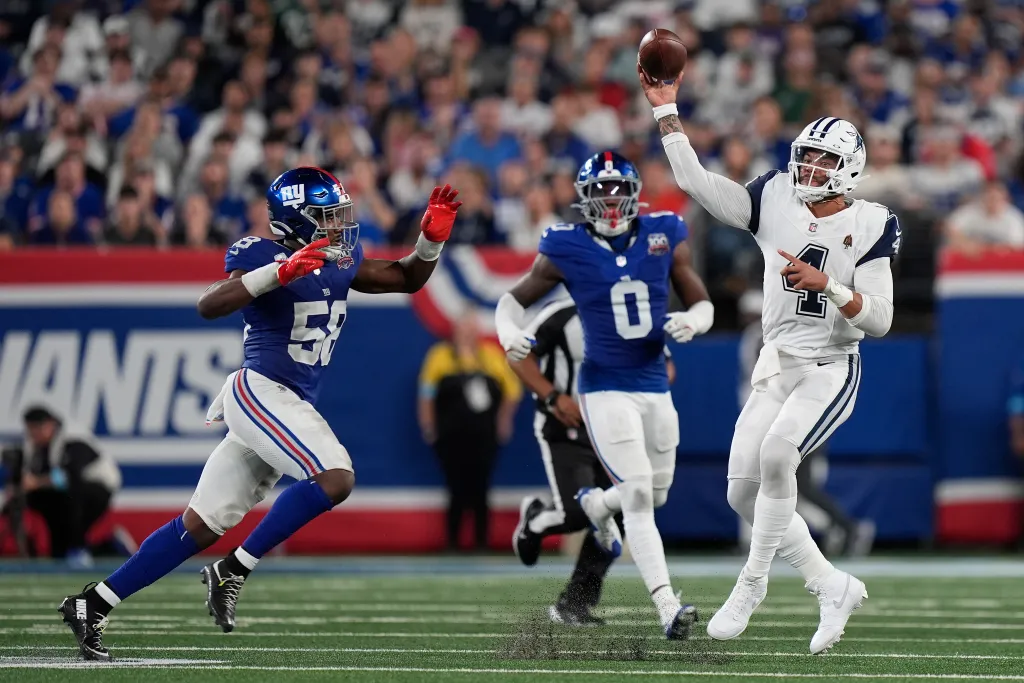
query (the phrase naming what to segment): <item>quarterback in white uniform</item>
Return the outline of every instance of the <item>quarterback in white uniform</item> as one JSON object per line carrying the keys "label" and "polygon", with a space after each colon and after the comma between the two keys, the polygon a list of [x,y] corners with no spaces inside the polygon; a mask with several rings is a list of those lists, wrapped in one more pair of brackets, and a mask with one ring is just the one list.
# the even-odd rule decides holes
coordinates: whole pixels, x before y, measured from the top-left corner
{"label": "quarterback in white uniform", "polygon": [[651,80],[638,66],[640,80],[656,117],[677,184],[721,222],[750,231],[763,252],[765,262],[763,328],[765,342],[751,379],[753,390],[738,419],[730,451],[728,502],[753,528],[749,557],[728,600],[707,624],[710,637],[722,640],[738,637],[766,594],[769,566],[776,552],[803,574],[808,590],[820,600],[820,624],[809,645],[813,654],[825,652],[840,639],[849,617],[868,595],[863,582],[831,565],[817,548],[803,519],[795,511],[797,492],[795,472],[803,457],[826,440],[852,413],[862,373],[858,344],[865,334],[880,338],[890,329],[893,313],[893,283],[890,262],[900,250],[901,232],[897,218],[884,206],[847,197],[862,178],[866,160],[863,140],[853,123],[829,116],[810,123],[793,143],[788,171],[770,171],[743,186],[703,169],[685,134],[674,105],[681,76],[671,83]]}

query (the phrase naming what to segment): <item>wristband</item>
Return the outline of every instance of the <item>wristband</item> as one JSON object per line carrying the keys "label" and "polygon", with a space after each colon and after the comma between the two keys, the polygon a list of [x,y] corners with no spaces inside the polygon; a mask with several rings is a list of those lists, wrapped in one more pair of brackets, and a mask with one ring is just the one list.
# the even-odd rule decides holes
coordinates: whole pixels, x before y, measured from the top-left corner
{"label": "wristband", "polygon": [[544,404],[548,409],[552,408],[557,400],[561,394],[560,390],[554,389],[544,398]]}
{"label": "wristband", "polygon": [[823,291],[824,295],[834,304],[838,307],[841,308],[853,300],[853,292],[847,287],[838,282],[833,278],[829,277],[828,283]]}
{"label": "wristband", "polygon": [[656,121],[667,116],[674,115],[678,116],[678,109],[676,103],[667,103],[669,104],[660,105],[653,108],[653,113]]}
{"label": "wristband", "polygon": [[280,282],[278,278],[278,271],[280,264],[275,262],[268,264],[242,275],[240,279],[243,285],[250,294],[254,298],[280,287]]}
{"label": "wristband", "polygon": [[421,232],[415,246],[415,253],[422,261],[434,261],[438,259],[444,246],[444,242],[433,242],[427,239]]}

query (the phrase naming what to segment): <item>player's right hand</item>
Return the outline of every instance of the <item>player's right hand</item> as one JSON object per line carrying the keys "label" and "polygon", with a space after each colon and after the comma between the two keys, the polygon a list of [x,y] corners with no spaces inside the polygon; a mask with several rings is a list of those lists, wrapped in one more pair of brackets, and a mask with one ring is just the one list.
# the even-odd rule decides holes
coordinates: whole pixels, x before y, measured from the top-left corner
{"label": "player's right hand", "polygon": [[527,357],[536,343],[536,339],[530,336],[525,332],[517,329],[514,335],[507,335],[499,340],[506,353],[508,359],[512,361],[520,361]]}
{"label": "player's right hand", "polygon": [[582,422],[582,418],[578,404],[573,398],[565,394],[560,394],[552,407],[552,413],[557,420],[565,426],[571,428],[578,428]]}
{"label": "player's right hand", "polygon": [[277,273],[278,280],[282,286],[286,286],[295,280],[305,276],[318,269],[323,268],[328,256],[322,249],[329,247],[331,241],[327,238],[322,238],[296,251],[285,261],[279,267]]}
{"label": "player's right hand", "polygon": [[638,62],[637,65],[637,72],[641,86],[650,104],[655,107],[667,104],[673,104],[677,102],[677,96],[684,71],[681,71],[674,81],[667,83],[654,79],[645,72]]}

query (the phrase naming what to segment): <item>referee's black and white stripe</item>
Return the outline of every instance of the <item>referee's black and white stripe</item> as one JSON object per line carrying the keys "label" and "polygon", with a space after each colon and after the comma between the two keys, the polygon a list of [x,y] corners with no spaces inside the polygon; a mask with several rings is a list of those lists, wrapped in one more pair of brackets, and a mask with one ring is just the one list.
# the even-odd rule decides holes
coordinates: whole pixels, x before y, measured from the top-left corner
{"label": "referee's black and white stripe", "polygon": [[[537,357],[541,371],[558,391],[576,397],[576,379],[583,356],[583,335],[575,304],[570,298],[551,303],[543,309],[532,322],[528,330],[537,341],[533,351]],[[550,441],[575,441],[585,444],[589,443],[585,430],[568,429],[548,413],[541,396],[536,398],[537,410],[543,419],[536,422],[540,431],[538,435]]]}

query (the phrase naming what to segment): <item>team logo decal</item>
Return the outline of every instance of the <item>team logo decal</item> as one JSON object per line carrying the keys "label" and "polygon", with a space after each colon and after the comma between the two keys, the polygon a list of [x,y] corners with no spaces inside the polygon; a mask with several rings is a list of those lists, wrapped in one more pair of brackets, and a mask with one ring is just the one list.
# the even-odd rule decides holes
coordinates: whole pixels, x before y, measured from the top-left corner
{"label": "team logo decal", "polygon": [[305,194],[304,185],[296,185],[282,186],[280,190],[280,194],[283,204],[288,207],[293,208],[297,207],[305,202]]}
{"label": "team logo decal", "polygon": [[354,260],[350,254],[346,252],[338,258],[337,263],[337,267],[340,269],[348,269],[354,264]]}
{"label": "team logo decal", "polygon": [[811,222],[808,227],[808,231],[813,233],[817,231],[818,225],[816,222]]}
{"label": "team logo decal", "polygon": [[664,233],[655,233],[648,236],[648,254],[658,256],[668,254],[669,250],[669,241],[667,237]]}
{"label": "team logo decal", "polygon": [[847,235],[844,240],[843,243],[845,249],[848,249],[852,247],[852,235]]}

